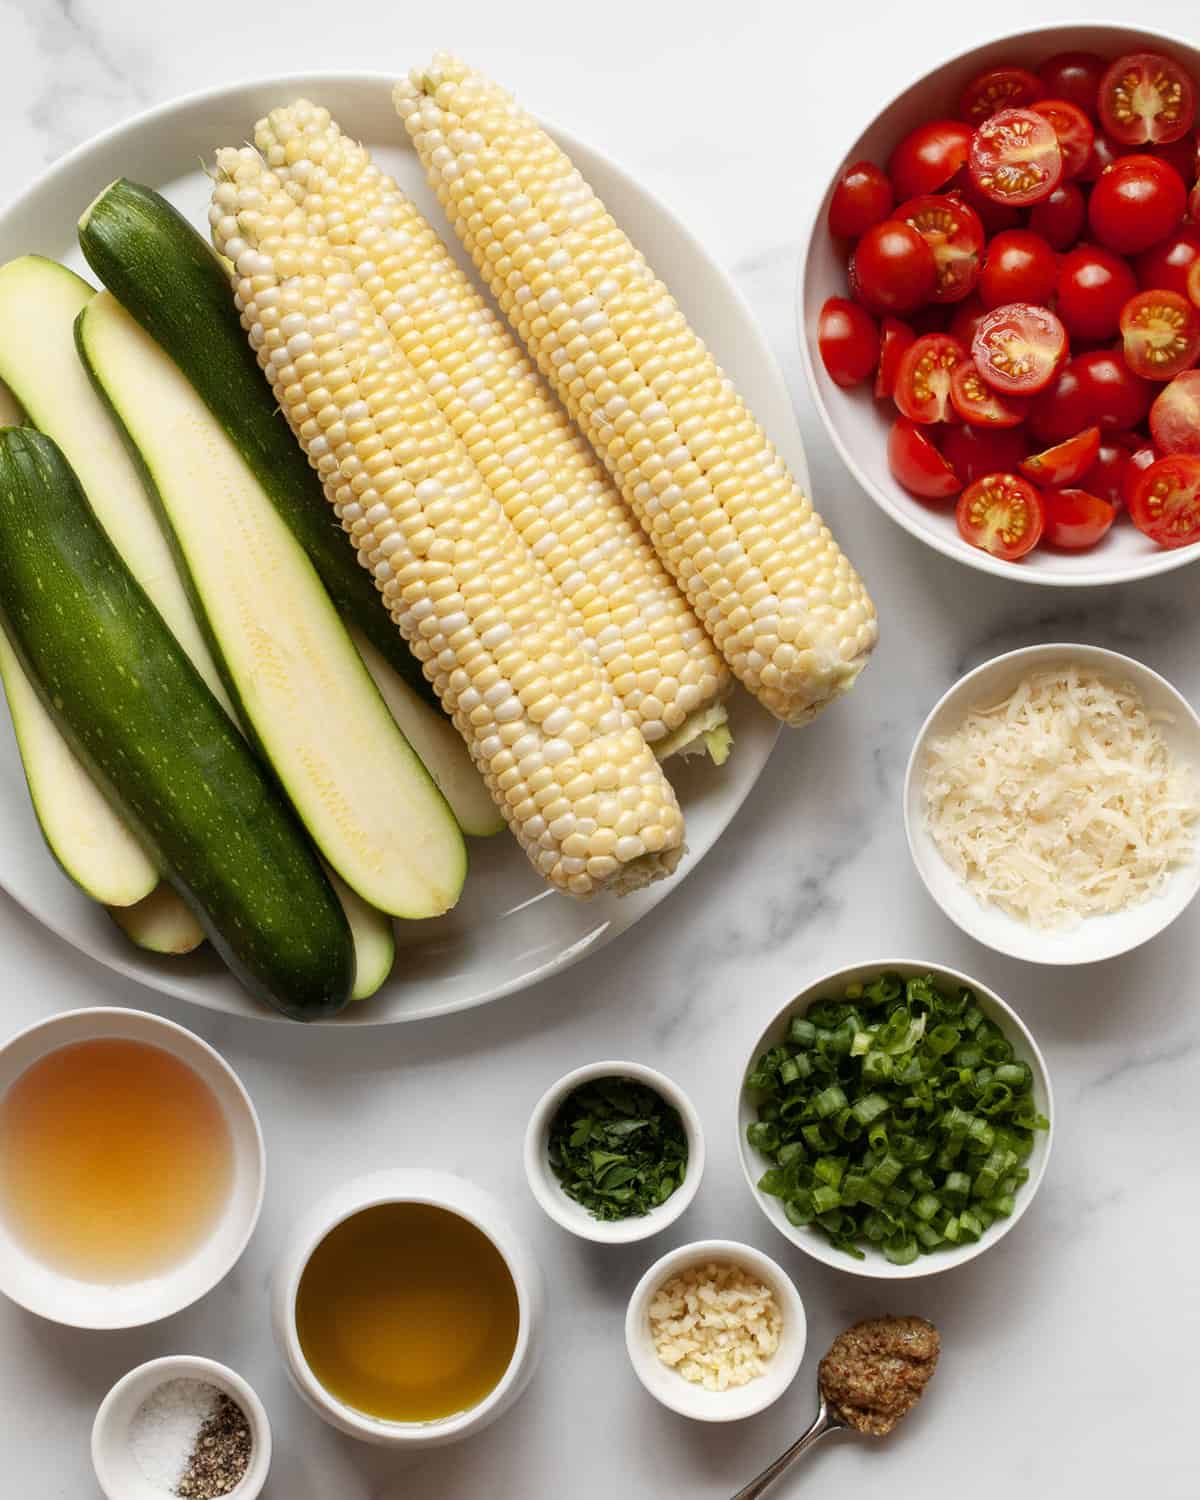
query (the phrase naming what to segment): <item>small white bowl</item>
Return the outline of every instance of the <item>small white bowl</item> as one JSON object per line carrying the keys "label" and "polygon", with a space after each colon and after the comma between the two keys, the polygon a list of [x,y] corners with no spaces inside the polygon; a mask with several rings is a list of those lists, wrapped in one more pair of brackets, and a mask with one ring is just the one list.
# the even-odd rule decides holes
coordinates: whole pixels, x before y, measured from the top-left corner
{"label": "small white bowl", "polygon": [[[685,1417],[708,1422],[727,1422],[749,1417],[769,1407],[788,1389],[800,1368],[806,1347],[807,1329],[804,1305],[792,1280],[774,1260],[749,1245],[727,1240],[704,1240],[685,1245],[663,1255],[643,1275],[630,1298],[625,1321],[626,1347],[634,1370],[644,1387],[663,1405]],[[766,1372],[745,1385],[714,1392],[689,1381],[661,1361],[655,1349],[649,1321],[649,1306],[658,1289],[675,1275],[691,1267],[712,1262],[734,1262],[771,1289],[782,1314],[783,1323],[778,1350],[766,1364]]]}
{"label": "small white bowl", "polygon": [[[966,1263],[993,1247],[1012,1229],[1029,1208],[1042,1181],[1050,1155],[1056,1120],[1049,1074],[1035,1039],[1016,1012],[991,990],[977,980],[945,966],[924,961],[883,959],[860,963],[821,977],[810,983],[778,1012],[757,1039],[740,1074],[737,1108],[737,1133],[739,1154],[746,1181],[760,1209],[783,1236],[814,1259],[849,1274],[881,1279],[904,1280],[935,1274]],[[1033,1074],[1032,1094],[1039,1112],[1051,1122],[1048,1130],[1035,1132],[1033,1151],[1025,1163],[1030,1175],[1015,1196],[1014,1212],[1007,1218],[997,1218],[976,1243],[947,1248],[943,1246],[907,1265],[894,1265],[879,1251],[864,1243],[865,1259],[859,1260],[835,1248],[819,1229],[791,1224],[779,1199],[758,1191],[757,1182],[772,1162],[747,1141],[747,1128],[758,1116],[743,1081],[764,1051],[785,1039],[792,1015],[801,1014],[820,997],[839,997],[848,985],[868,981],[884,971],[896,972],[905,978],[930,974],[942,982],[972,989],[984,1014],[1002,1028],[1018,1059],[1028,1064]]]}
{"label": "small white bowl", "polygon": [[[311,1208],[293,1229],[276,1264],[271,1286],[271,1317],[275,1340],[294,1388],[318,1416],[345,1435],[380,1446],[411,1450],[446,1445],[482,1430],[511,1407],[524,1392],[535,1371],[542,1353],[545,1294],[541,1268],[495,1198],[473,1183],[449,1173],[424,1169],[391,1169],[361,1177],[339,1187]],[[314,1251],[334,1228],[367,1209],[388,1203],[420,1203],[442,1208],[469,1222],[490,1240],[502,1257],[512,1277],[518,1300],[518,1329],[516,1345],[507,1370],[490,1393],[475,1406],[446,1418],[424,1422],[395,1422],[378,1419],[345,1404],[320,1384],[303,1353],[296,1325],[295,1306],[301,1277]]]}
{"label": "small white bowl", "polygon": [[[627,1061],[602,1061],[578,1068],[562,1077],[544,1093],[532,1112],[524,1138],[524,1166],[531,1191],[546,1214],[563,1228],[580,1237],[597,1243],[625,1244],[647,1239],[674,1223],[688,1209],[699,1187],[705,1164],[705,1148],[700,1117],[684,1091],[663,1073],[644,1065]],[[679,1113],[688,1142],[688,1160],[683,1180],[667,1200],[643,1216],[611,1221],[600,1220],[565,1193],[550,1163],[548,1149],[550,1127],[559,1107],[570,1093],[587,1081],[609,1077],[629,1078],[651,1088]]]}
{"label": "small white bowl", "polygon": [[222,1280],[242,1255],[258,1220],[265,1188],[265,1150],[257,1113],[241,1081],[220,1055],[198,1036],[173,1022],[145,1012],[113,1007],[96,1007],[66,1012],[24,1029],[0,1047],[0,1097],[33,1063],[64,1046],[103,1038],[132,1040],[161,1048],[191,1068],[217,1099],[229,1128],[233,1154],[233,1177],[224,1209],[203,1242],[186,1259],[158,1275],[135,1282],[111,1284],[82,1281],[49,1267],[29,1252],[9,1231],[0,1213],[0,1291],[28,1310],[55,1322],[83,1329],[116,1329],[137,1327],[173,1315],[202,1297]]}
{"label": "small white bowl", "polygon": [[[896,414],[892,402],[874,401],[871,381],[852,389],[840,389],[828,375],[816,346],[819,310],[829,296],[848,296],[844,253],[829,233],[827,215],[834,184],[831,179],[802,250],[796,301],[797,327],[805,369],[816,407],[841,459],[874,502],[897,523],[932,548],[972,568],[1018,582],[1059,586],[1099,586],[1153,576],[1200,560],[1200,544],[1173,550],[1160,548],[1124,519],[1095,548],[1073,553],[1038,547],[1018,563],[1005,562],[969,545],[958,534],[952,502],[930,502],[911,496],[891,475],[887,459],[887,436]],[[1200,51],[1187,41],[1156,30],[1093,22],[1051,25],[1002,36],[944,60],[910,83],[897,76],[898,90],[831,166],[831,178],[846,164],[868,158],[884,168],[893,149],[919,123],[956,114],[956,102],[964,85],[982,69],[1007,63],[1031,67],[1063,50],[1088,50],[1112,60],[1126,53],[1164,50],[1177,57],[1200,86]]]}
{"label": "small white bowl", "polygon": [[1111,958],[1141,945],[1169,926],[1191,902],[1200,886],[1200,846],[1190,863],[1174,872],[1159,895],[1118,913],[1087,918],[1073,929],[1039,930],[994,906],[984,906],[945,861],[927,828],[923,803],[924,760],[928,741],[957,729],[971,706],[1000,700],[1030,672],[1066,662],[1098,671],[1112,678],[1132,682],[1149,710],[1170,713],[1173,721],[1159,726],[1174,756],[1192,768],[1200,788],[1200,718],[1185,698],[1160,675],[1130,657],[1089,645],[1054,643],[1020,649],[989,660],[963,677],[939,700],[919,731],[909,760],[904,789],[904,820],[911,856],[926,887],[939,906],[963,931],[996,951],[1031,962],[1056,965],[1083,964]]}
{"label": "small white bowl", "polygon": [[192,1379],[207,1382],[236,1402],[247,1418],[253,1444],[245,1475],[223,1500],[257,1500],[270,1471],[272,1448],[271,1428],[264,1406],[252,1387],[232,1369],[209,1359],[193,1356],[168,1356],[148,1362],[129,1372],[112,1388],[99,1407],[92,1429],[91,1450],[97,1480],[107,1500],[164,1500],[165,1491],[146,1479],[130,1447],[130,1425],[140,1406],[159,1386],[173,1379]]}

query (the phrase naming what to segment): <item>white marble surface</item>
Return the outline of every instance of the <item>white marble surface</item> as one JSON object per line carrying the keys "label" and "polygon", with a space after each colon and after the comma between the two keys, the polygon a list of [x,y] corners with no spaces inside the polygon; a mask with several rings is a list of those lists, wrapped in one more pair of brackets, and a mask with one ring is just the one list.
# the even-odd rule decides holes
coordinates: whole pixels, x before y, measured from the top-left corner
{"label": "white marble surface", "polygon": [[[826,172],[878,98],[942,53],[980,41],[984,27],[1045,20],[1033,0],[1010,0],[1002,19],[939,0],[914,9],[612,0],[602,8],[518,0],[416,9],[374,0],[298,0],[253,8],[227,0],[0,0],[0,201],[63,151],[143,106],[236,76],[326,67],[403,67],[441,44],[469,53],[545,113],[601,146],[662,195],[733,271],[784,362],[802,418],[821,504],[873,586],[885,628],[878,658],[848,703],[783,742],[735,826],[685,888],[615,946],[561,978],[481,1012],[388,1033],[316,1032],[216,1019],[179,1005],[165,1009],[220,1047],[260,1105],[271,1160],[266,1209],[249,1253],[233,1275],[194,1310],[144,1332],[73,1334],[0,1304],[0,1443],[6,1496],[94,1497],[87,1447],[91,1416],[108,1385],[136,1362],[171,1350],[212,1354],[245,1372],[268,1403],[278,1441],[271,1500],[396,1500],[408,1497],[728,1497],[811,1417],[816,1356],[841,1324],[883,1309],[926,1313],[944,1330],[945,1363],[926,1405],[888,1445],[830,1443],[778,1493],[877,1496],[928,1491],[1116,1500],[1137,1487],[1163,1500],[1190,1500],[1200,1489],[1192,1416],[1200,1281],[1196,1272],[1199,1020],[1193,991],[1200,947],[1194,915],[1144,951],[1084,973],[1041,972],[982,950],[947,924],[914,880],[903,841],[898,794],[914,729],[939,692],[967,666],[1019,642],[1073,637],[1135,653],[1199,696],[1194,571],[1128,589],[1062,595],[981,577],[929,552],[882,517],[841,471],[809,412],[792,337],[796,245]],[[741,1181],[732,1132],[739,1064],[765,1017],[812,973],[872,955],[923,955],[976,973],[1018,1006],[1042,1042],[1059,1092],[1057,1153],[1035,1208],[994,1254],[900,1291],[811,1264],[772,1232]],[[265,1290],[273,1250],[298,1210],[349,1172],[423,1161],[490,1183],[536,1246],[549,1276],[551,1331],[547,1361],[521,1406],[483,1436],[403,1469],[395,1459],[334,1436],[289,1391],[268,1338]],[[518,1147],[525,1116],[542,1087],[570,1066],[605,1054],[630,1054],[667,1070],[690,1090],[708,1126],[709,1170],[697,1204],[660,1244],[608,1251],[569,1240],[540,1216],[524,1188]],[[770,1412],[733,1428],[697,1427],[656,1407],[632,1378],[621,1343],[624,1302],[642,1268],[665,1246],[705,1234],[747,1238],[784,1261],[808,1303],[812,1351],[793,1393]],[[0,979],[4,1032],[69,1005],[160,1003],[77,958],[0,899]],[[1194,13],[1182,0],[1142,0],[1136,20],[1186,32]]]}

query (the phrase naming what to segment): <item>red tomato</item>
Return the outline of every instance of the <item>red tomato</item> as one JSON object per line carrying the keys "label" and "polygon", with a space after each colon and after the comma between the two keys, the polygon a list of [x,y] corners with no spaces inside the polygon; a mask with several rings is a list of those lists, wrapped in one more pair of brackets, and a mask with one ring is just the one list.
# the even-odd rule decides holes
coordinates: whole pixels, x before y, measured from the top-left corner
{"label": "red tomato", "polygon": [[1191,192],[1189,199],[1189,214],[1192,220],[1196,222],[1200,222],[1200,181],[1197,181]]}
{"label": "red tomato", "polygon": [[988,474],[1015,470],[1027,451],[1027,440],[1024,429],[975,426],[962,423],[937,430],[942,452],[963,484],[969,484]]}
{"label": "red tomato", "polygon": [[1005,560],[1016,560],[1031,550],[1041,537],[1044,524],[1043,504],[1037,490],[1026,480],[1012,473],[994,473],[978,479],[963,491],[956,508],[956,518],[960,535],[969,543]]}
{"label": "red tomato", "polygon": [[1045,96],[1067,100],[1077,105],[1093,120],[1097,117],[1099,85],[1107,68],[1107,61],[1093,53],[1075,51],[1056,54],[1041,65],[1037,70]]}
{"label": "red tomato", "polygon": [[821,310],[818,322],[818,347],[827,371],[837,385],[850,388],[864,381],[874,372],[879,355],[880,339],[874,320],[860,305],[846,298],[834,297],[827,300]]}
{"label": "red tomato", "polygon": [[1043,492],[1042,497],[1045,517],[1044,540],[1051,545],[1064,550],[1083,550],[1093,546],[1111,529],[1116,517],[1116,510],[1107,501],[1080,488],[1064,488]]}
{"label": "red tomato", "polygon": [[919,337],[901,358],[895,380],[894,399],[902,415],[917,423],[930,424],[953,419],[953,409],[950,398],[951,378],[954,369],[969,358],[966,348],[947,334],[934,333]]}
{"label": "red tomato", "polygon": [[1147,443],[1126,454],[1124,467],[1122,471],[1120,487],[1116,503],[1129,508],[1142,475],[1151,465],[1159,460],[1160,455],[1152,444]]}
{"label": "red tomato", "polygon": [[1200,455],[1200,370],[1188,370],[1171,381],[1156,398],[1150,410],[1150,431],[1156,446],[1165,455],[1184,453]]}
{"label": "red tomato", "polygon": [[1008,428],[1018,426],[1024,421],[1027,411],[1027,402],[1017,397],[1001,395],[984,381],[972,360],[966,359],[952,371],[950,394],[954,410],[963,421],[977,426]]}
{"label": "red tomato", "polygon": [[1171,165],[1186,183],[1195,181],[1198,169],[1197,142],[1194,132],[1190,132],[1174,141],[1153,147],[1148,153]]}
{"label": "red tomato", "polygon": [[1184,223],[1165,238],[1140,254],[1136,263],[1137,280],[1140,288],[1169,290],[1188,296],[1188,275],[1191,267],[1200,257],[1200,228],[1193,224]]}
{"label": "red tomato", "polygon": [[1131,155],[1120,159],[1103,172],[1093,188],[1088,205],[1089,222],[1093,232],[1102,243],[1123,254],[1130,255],[1146,249],[1169,234],[1181,222],[1187,207],[1187,190],[1178,173],[1167,163],[1149,155]]}
{"label": "red tomato", "polygon": [[1013,207],[1027,206],[1049,196],[1061,179],[1063,163],[1055,131],[1049,121],[1027,109],[1004,109],[983,122],[973,134],[969,160],[970,171],[976,187],[985,195]]}
{"label": "red tomato", "polygon": [[936,192],[944,187],[966,162],[970,143],[971,128],[959,120],[936,120],[918,126],[901,141],[890,158],[887,168],[899,200]]}
{"label": "red tomato", "polygon": [[1078,240],[1086,218],[1086,203],[1082,192],[1075,182],[1061,182],[1048,197],[1031,207],[1029,218],[1029,227],[1031,231],[1043,237],[1054,251],[1066,251]]}
{"label": "red tomato", "polygon": [[1064,441],[1025,459],[1019,465],[1021,473],[1041,486],[1058,486],[1075,484],[1092,468],[1099,453],[1101,438],[1099,427],[1092,426]]}
{"label": "red tomato", "polygon": [[988,197],[977,188],[972,179],[968,168],[964,168],[945,190],[947,194],[963,201],[977,213],[988,237],[1007,229],[1020,226],[1022,219],[1021,211]]}
{"label": "red tomato", "polygon": [[956,305],[949,327],[948,332],[970,349],[978,323],[987,311],[976,293],[972,293],[965,299]]}
{"label": "red tomato", "polygon": [[1090,340],[1104,340],[1118,334],[1121,309],[1137,289],[1137,283],[1126,261],[1109,250],[1088,245],[1082,245],[1064,255],[1059,262],[1056,307],[1058,314],[1072,337]]}
{"label": "red tomato", "polygon": [[1039,392],[1050,383],[1067,355],[1067,334],[1060,320],[1045,307],[1017,302],[989,311],[979,323],[971,349],[976,364],[987,383],[1004,394],[1027,396]]}
{"label": "red tomato", "polygon": [[921,234],[904,221],[888,219],[869,228],[858,242],[850,262],[851,288],[872,311],[902,313],[918,308],[931,297],[936,283],[936,267],[932,251]]}
{"label": "red tomato", "polygon": [[1192,303],[1177,293],[1156,289],[1137,293],[1124,307],[1120,322],[1125,360],[1134,373],[1150,380],[1167,381],[1194,365],[1200,355],[1200,314]]}
{"label": "red tomato", "polygon": [[877,398],[884,399],[892,397],[895,389],[895,383],[901,358],[915,340],[916,334],[906,323],[891,317],[885,317],[882,324],[878,368],[874,393]]}
{"label": "red tomato", "polygon": [[1109,431],[1122,431],[1136,427],[1145,419],[1156,387],[1132,374],[1119,353],[1106,350],[1095,350],[1075,357],[1066,365],[1052,385],[1038,395],[1031,406],[1030,425],[1036,440],[1045,444],[1059,443],[1092,424]]}
{"label": "red tomato", "polygon": [[1130,516],[1136,526],[1161,546],[1171,548],[1188,545],[1200,539],[1200,457],[1190,454],[1179,454],[1158,460],[1143,471],[1130,499]]}
{"label": "red tomato", "polygon": [[962,486],[957,474],[920,427],[903,417],[898,417],[891,428],[888,443],[888,462],[893,477],[908,491],[925,499],[947,499],[958,493]]}
{"label": "red tomato", "polygon": [[975,212],[959,199],[943,195],[925,195],[910,200],[896,209],[895,218],[909,224],[921,234],[933,253],[937,279],[933,299],[937,302],[957,302],[969,293],[978,278],[984,239],[983,228]]}
{"label": "red tomato", "polygon": [[1095,133],[1087,114],[1078,106],[1065,99],[1052,98],[1040,100],[1030,107],[1049,121],[1055,130],[1063,162],[1062,173],[1064,179],[1077,177],[1086,167],[1091,157]]}
{"label": "red tomato", "polygon": [[1109,68],[1101,81],[1099,94],[1100,116],[1105,131],[1117,142],[1126,146],[1170,142],[1184,135],[1191,127],[1194,115],[1194,88],[1189,74],[1171,58],[1151,51],[1119,57]]}
{"label": "red tomato", "polygon": [[991,309],[1011,302],[1049,303],[1055,291],[1057,279],[1057,263],[1053,250],[1045,240],[1028,230],[1015,229],[997,235],[989,244],[979,279],[979,295],[985,307]]}
{"label": "red tomato", "polygon": [[830,230],[836,236],[856,238],[890,214],[894,201],[891,182],[881,169],[870,161],[860,161],[847,167],[838,178],[831,198],[828,217]]}
{"label": "red tomato", "polygon": [[960,97],[959,112],[962,118],[977,125],[1002,110],[1022,107],[1032,103],[1045,93],[1043,82],[1034,74],[1023,68],[1005,66],[989,69],[973,78]]}
{"label": "red tomato", "polygon": [[1189,269],[1187,280],[1187,291],[1189,298],[1195,306],[1200,306],[1200,260],[1196,260]]}
{"label": "red tomato", "polygon": [[1078,180],[1085,183],[1095,182],[1104,170],[1119,158],[1121,148],[1115,145],[1107,136],[1098,133],[1095,138],[1090,156],[1082,171],[1078,175]]}

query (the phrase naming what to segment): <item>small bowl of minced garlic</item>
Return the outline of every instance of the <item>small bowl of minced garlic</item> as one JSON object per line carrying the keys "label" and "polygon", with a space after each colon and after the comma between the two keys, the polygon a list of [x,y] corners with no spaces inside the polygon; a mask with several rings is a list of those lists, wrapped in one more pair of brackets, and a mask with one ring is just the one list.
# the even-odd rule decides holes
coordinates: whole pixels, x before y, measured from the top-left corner
{"label": "small bowl of minced garlic", "polygon": [[631,1297],[626,1316],[626,1346],[635,1372],[646,1389],[667,1408],[695,1420],[722,1422],[743,1419],[767,1408],[785,1392],[799,1371],[806,1345],[806,1318],[803,1303],[790,1277],[768,1256],[748,1245],[727,1240],[703,1240],[680,1247],[659,1258],[643,1275]]}

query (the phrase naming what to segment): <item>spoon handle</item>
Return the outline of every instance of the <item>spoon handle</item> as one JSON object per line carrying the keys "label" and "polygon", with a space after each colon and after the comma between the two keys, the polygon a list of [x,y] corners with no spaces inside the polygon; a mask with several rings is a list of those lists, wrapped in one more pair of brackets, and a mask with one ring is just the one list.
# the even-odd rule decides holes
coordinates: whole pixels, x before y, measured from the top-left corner
{"label": "spoon handle", "polygon": [[736,1493],[732,1500],[758,1500],[789,1467],[829,1432],[843,1429],[845,1424],[830,1416],[823,1396],[817,1416],[810,1428],[794,1443],[754,1479]]}

